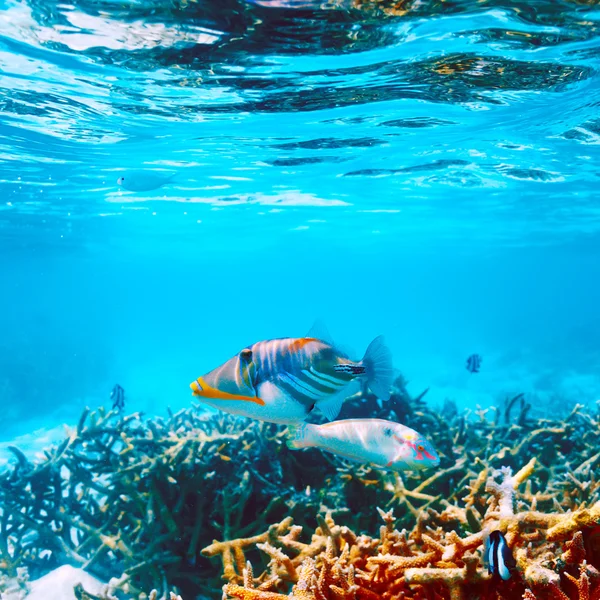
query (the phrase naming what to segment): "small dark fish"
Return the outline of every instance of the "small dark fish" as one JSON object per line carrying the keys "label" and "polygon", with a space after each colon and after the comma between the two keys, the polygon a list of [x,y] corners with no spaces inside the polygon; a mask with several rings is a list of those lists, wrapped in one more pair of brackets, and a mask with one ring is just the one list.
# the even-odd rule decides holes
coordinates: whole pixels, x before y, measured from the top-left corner
{"label": "small dark fish", "polygon": [[481,367],[482,359],[481,355],[477,354],[473,354],[468,357],[465,365],[467,370],[472,373],[479,373],[480,367]]}
{"label": "small dark fish", "polygon": [[491,532],[485,546],[485,560],[487,564],[488,571],[494,581],[500,579],[507,581],[512,575],[516,567],[516,562],[503,534],[500,531],[496,530]]}
{"label": "small dark fish", "polygon": [[112,410],[116,410],[120,411],[124,409],[125,401],[125,396],[124,389],[117,383],[113,388],[112,393],[111,391],[110,399],[113,400],[113,405]]}

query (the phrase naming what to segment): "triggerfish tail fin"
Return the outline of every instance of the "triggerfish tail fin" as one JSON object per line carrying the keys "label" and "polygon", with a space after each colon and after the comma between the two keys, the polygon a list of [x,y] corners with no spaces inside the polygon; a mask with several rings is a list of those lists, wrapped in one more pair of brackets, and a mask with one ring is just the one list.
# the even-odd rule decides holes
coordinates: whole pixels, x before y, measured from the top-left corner
{"label": "triggerfish tail fin", "polygon": [[391,352],[384,342],[383,336],[378,336],[371,342],[366,351],[361,364],[364,366],[368,385],[372,392],[379,398],[383,400],[388,400],[391,394],[391,389],[394,377],[394,372]]}
{"label": "triggerfish tail fin", "polygon": [[315,426],[307,423],[303,423],[300,425],[288,425],[288,438],[285,444],[291,449],[299,449],[314,446],[311,433]]}

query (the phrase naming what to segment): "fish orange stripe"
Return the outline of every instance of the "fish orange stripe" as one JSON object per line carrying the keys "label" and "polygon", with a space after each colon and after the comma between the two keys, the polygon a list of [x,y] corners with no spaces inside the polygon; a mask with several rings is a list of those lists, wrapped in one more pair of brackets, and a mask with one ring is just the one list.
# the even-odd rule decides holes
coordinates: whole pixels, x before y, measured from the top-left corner
{"label": "fish orange stripe", "polygon": [[[195,381],[190,384],[190,387],[193,391],[193,395],[202,397],[204,395],[209,398],[213,399],[228,400],[236,400],[252,402],[264,407],[265,403],[261,398],[227,393],[219,390],[210,386],[200,377]],[[201,392],[199,391],[206,392],[206,394],[199,393]]]}
{"label": "fish orange stripe", "polygon": [[299,338],[292,341],[289,346],[289,352],[295,352],[301,350],[305,346],[310,343],[314,341],[319,341],[315,338],[309,337]]}

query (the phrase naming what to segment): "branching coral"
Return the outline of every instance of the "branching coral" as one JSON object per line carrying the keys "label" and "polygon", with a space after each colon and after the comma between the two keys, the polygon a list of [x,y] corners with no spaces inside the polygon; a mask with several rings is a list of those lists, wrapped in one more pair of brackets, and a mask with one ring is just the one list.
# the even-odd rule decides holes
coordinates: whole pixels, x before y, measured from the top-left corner
{"label": "branching coral", "polygon": [[[0,568],[13,577],[19,565],[27,566],[35,575],[67,562],[80,566],[103,577],[122,572],[122,586],[134,592],[160,585],[164,592],[164,582],[195,594],[204,588],[200,549],[207,542],[207,535],[230,537],[245,534],[249,525],[259,523],[265,528],[269,518],[279,518],[284,509],[281,496],[269,493],[276,485],[264,448],[277,429],[257,422],[241,432],[239,420],[226,415],[200,416],[193,411],[183,411],[167,420],[141,421],[138,414],[122,418],[102,410],[94,413],[85,412],[76,427],[58,447],[46,452],[42,462],[33,465],[16,447],[12,449],[16,459],[15,466],[0,477]],[[262,465],[260,494],[253,490],[253,470]],[[264,520],[246,513],[249,504],[262,515]]]}
{"label": "branching coral", "polygon": [[[478,477],[461,506],[449,506],[441,512],[430,509],[422,512],[410,532],[396,530],[392,511],[379,511],[385,523],[378,538],[354,535],[348,528],[336,525],[329,514],[322,527],[316,528],[309,545],[298,542],[300,531],[295,529],[294,546],[285,542],[292,525],[289,520],[269,529],[269,547],[257,545],[271,557],[267,568],[257,579],[253,575],[249,564],[242,573],[230,571],[229,583],[223,587],[225,597],[247,600],[277,600],[289,597],[311,600],[334,600],[352,598],[376,600],[443,598],[461,600],[467,597],[585,600],[600,599],[600,573],[594,563],[599,557],[587,549],[584,540],[586,533],[600,522],[600,501],[589,507],[576,507],[564,512],[543,512],[536,510],[536,498],[529,485],[524,492],[519,489],[534,476],[537,461],[533,459],[514,475],[509,467],[490,473],[484,489]],[[482,561],[482,551],[486,536],[492,529],[503,532],[517,559],[517,571],[509,581],[492,581]],[[480,517],[478,531],[471,530],[467,511],[474,505],[483,503],[488,507]],[[243,565],[243,552],[252,545],[240,540],[227,543],[240,549],[239,565]],[[217,546],[213,545],[204,551],[214,556]],[[289,582],[294,584],[287,595]]]}
{"label": "branching coral", "polygon": [[[382,404],[366,391],[348,400],[340,417],[370,416],[400,421],[430,437],[443,458],[440,467],[424,474],[390,473],[351,463],[315,449],[292,451],[285,446],[285,428],[221,414],[206,415],[192,408],[163,419],[143,420],[140,415],[120,416],[106,411],[86,412],[63,442],[33,464],[15,447],[13,467],[0,475],[0,571],[14,578],[19,567],[28,567],[34,577],[67,562],[82,567],[105,580],[113,578],[115,587],[135,596],[155,587],[162,596],[172,589],[186,598],[212,593],[223,584],[210,557],[222,555],[226,580],[242,588],[284,594],[292,583],[299,597],[330,597],[314,590],[308,572],[314,567],[315,580],[341,597],[372,597],[391,574],[401,578],[398,594],[417,597],[423,578],[436,578],[435,594],[459,594],[461,578],[480,578],[476,586],[487,587],[487,575],[476,563],[485,531],[493,526],[501,529],[515,548],[524,580],[534,594],[540,594],[534,575],[525,574],[524,565],[536,564],[552,586],[561,569],[594,591],[596,583],[589,568],[600,568],[600,537],[593,525],[598,517],[600,416],[577,405],[565,420],[534,419],[522,395],[507,402],[505,409],[461,413],[449,402],[441,412],[429,409],[421,396],[411,400],[400,379],[389,403]],[[581,534],[569,554],[585,558],[589,567],[582,576],[571,559],[557,557],[557,547]],[[373,531],[373,506],[383,506],[386,534],[377,539],[362,535]],[[264,556],[263,574],[248,579],[247,559],[256,564]],[[566,592],[575,585],[565,574],[559,580]],[[313,539],[302,541],[302,533],[315,528]],[[394,521],[388,510],[393,507],[398,517]],[[548,546],[551,557],[538,548]]]}

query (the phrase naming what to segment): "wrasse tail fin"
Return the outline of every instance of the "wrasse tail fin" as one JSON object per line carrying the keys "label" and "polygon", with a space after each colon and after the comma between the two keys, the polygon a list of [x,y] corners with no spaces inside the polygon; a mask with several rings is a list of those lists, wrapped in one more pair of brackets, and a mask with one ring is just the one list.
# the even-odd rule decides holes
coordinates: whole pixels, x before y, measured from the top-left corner
{"label": "wrasse tail fin", "polygon": [[300,425],[288,425],[288,438],[286,442],[287,447],[291,449],[300,449],[315,446],[311,438],[311,430],[315,426],[307,423],[303,423]]}
{"label": "wrasse tail fin", "polygon": [[368,386],[377,397],[383,400],[388,400],[391,394],[391,388],[394,377],[394,372],[391,352],[384,342],[384,336],[378,336],[371,342],[366,351],[362,361],[366,373]]}

